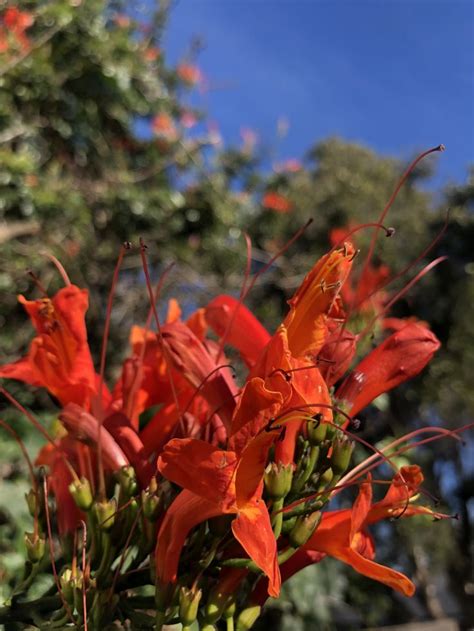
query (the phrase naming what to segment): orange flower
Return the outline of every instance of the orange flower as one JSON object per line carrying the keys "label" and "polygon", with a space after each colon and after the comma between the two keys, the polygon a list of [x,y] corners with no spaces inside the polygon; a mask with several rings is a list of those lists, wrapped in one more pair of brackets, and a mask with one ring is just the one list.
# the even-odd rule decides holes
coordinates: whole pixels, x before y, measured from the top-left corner
{"label": "orange flower", "polygon": [[308,355],[315,356],[321,349],[326,339],[328,318],[336,316],[340,310],[338,298],[341,288],[351,270],[354,250],[350,244],[346,244],[343,248],[334,250],[321,258],[307,275],[295,294],[289,301],[290,311],[284,321],[288,334],[288,343],[293,356],[298,357]]}
{"label": "orange flower", "polygon": [[37,334],[32,342],[27,356],[13,363],[0,367],[0,377],[16,379],[35,386],[45,387],[64,405],[71,402],[81,405],[85,409],[90,409],[91,401],[98,393],[98,377],[95,372],[88,344],[84,317],[88,307],[88,292],[72,285],[60,289],[52,299],[46,298],[30,301],[20,295],[19,300],[24,306],[36,330]]}
{"label": "orange flower", "polygon": [[[240,441],[235,441],[236,450],[221,450],[205,442],[191,439],[174,439],[167,444],[158,461],[158,467],[161,473],[184,489],[175,500],[167,512],[159,533],[156,551],[156,565],[159,578],[163,584],[176,581],[180,553],[190,530],[201,522],[218,515],[236,514],[231,526],[234,536],[249,556],[268,577],[270,595],[278,596],[280,588],[280,574],[277,559],[277,548],[266,505],[262,498],[262,479],[268,456],[268,452],[275,439],[275,432],[264,432],[244,444],[242,450]],[[260,383],[252,382],[248,389],[255,389],[255,397],[251,394],[245,399],[250,406],[247,410],[248,424],[255,425],[257,419],[271,415],[280,401],[279,394],[262,396]]]}
{"label": "orange flower", "polygon": [[200,69],[195,65],[183,62],[177,66],[176,72],[179,78],[186,83],[190,85],[195,85],[201,81],[202,75]]}
{"label": "orange flower", "polygon": [[172,142],[178,139],[178,133],[175,125],[170,115],[165,113],[161,113],[154,117],[151,124],[153,133],[158,137]]}
{"label": "orange flower", "polygon": [[262,205],[266,208],[281,213],[286,213],[290,211],[293,206],[291,202],[285,197],[275,192],[270,191],[264,194],[262,201]]}
{"label": "orange flower", "polygon": [[433,514],[429,507],[415,506],[408,502],[417,493],[423,479],[420,468],[416,465],[401,468],[401,472],[395,476],[384,499],[372,505],[372,486],[370,478],[361,484],[358,496],[352,508],[324,513],[321,523],[304,548],[329,555],[351,565],[357,572],[387,585],[407,596],[412,596],[415,590],[413,583],[403,574],[372,561],[375,555],[374,543],[367,531],[367,526],[389,517],[405,517],[417,514]]}
{"label": "orange flower", "polygon": [[270,340],[271,336],[253,314],[241,303],[230,295],[219,295],[208,304],[205,310],[205,318],[209,325],[221,339],[225,335],[225,342],[236,348],[249,368],[253,366],[261,353]]}
{"label": "orange flower", "polygon": [[417,375],[428,363],[440,346],[439,340],[427,327],[418,322],[408,321],[404,326],[390,336],[363,359],[349,375],[336,392],[336,397],[349,405],[349,411],[351,415],[355,415],[379,395],[392,389]]}

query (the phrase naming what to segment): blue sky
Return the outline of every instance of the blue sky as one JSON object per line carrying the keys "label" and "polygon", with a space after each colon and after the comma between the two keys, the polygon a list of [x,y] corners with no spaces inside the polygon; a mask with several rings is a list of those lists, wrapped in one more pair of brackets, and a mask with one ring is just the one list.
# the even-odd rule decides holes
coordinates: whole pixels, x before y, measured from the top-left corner
{"label": "blue sky", "polygon": [[300,157],[313,141],[335,134],[347,139],[358,141],[381,152],[407,159],[420,150],[444,142],[448,150],[440,157],[437,175],[431,183],[438,188],[448,181],[465,182],[468,162],[474,163],[474,0],[182,0],[173,6],[164,46],[172,62],[186,54],[191,36],[203,37],[205,47],[198,57],[199,64],[210,81],[211,90],[199,100],[218,123],[225,140],[237,141],[241,127],[254,128],[268,143],[275,138],[278,118],[286,117],[290,124],[288,134],[278,145],[279,159]]}

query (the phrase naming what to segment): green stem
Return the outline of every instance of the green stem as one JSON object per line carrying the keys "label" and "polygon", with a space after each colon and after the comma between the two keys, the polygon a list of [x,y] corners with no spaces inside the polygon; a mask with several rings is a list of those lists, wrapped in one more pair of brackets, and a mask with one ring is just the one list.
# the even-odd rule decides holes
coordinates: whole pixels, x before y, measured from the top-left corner
{"label": "green stem", "polygon": [[230,616],[230,617],[226,619],[226,631],[234,631],[234,620],[233,616]]}
{"label": "green stem", "polygon": [[298,549],[299,548],[294,548],[290,546],[289,547],[278,555],[278,564],[281,565],[294,555]]}
{"label": "green stem", "polygon": [[221,565],[225,567],[244,568],[248,569],[254,572],[259,572],[260,568],[250,559],[237,558],[229,559],[222,561]]}

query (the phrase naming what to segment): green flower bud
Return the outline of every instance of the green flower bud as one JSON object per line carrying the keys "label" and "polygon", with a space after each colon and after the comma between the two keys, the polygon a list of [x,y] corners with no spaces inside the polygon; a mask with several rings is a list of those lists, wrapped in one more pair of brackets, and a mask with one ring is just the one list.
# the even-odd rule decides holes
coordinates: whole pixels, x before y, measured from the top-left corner
{"label": "green flower bud", "polygon": [[222,593],[217,586],[211,593],[206,604],[204,611],[204,620],[206,624],[213,624],[219,620],[228,604],[231,597],[228,593]]}
{"label": "green flower bud", "polygon": [[146,518],[153,522],[156,521],[162,512],[164,507],[164,503],[163,496],[157,492],[158,487],[155,480],[155,484],[150,483],[149,487],[141,492],[141,496],[143,511]]}
{"label": "green flower bud", "polygon": [[319,482],[318,488],[321,489],[325,488],[328,484],[330,484],[334,476],[334,474],[331,468],[332,467],[328,467],[321,475],[318,482]]}
{"label": "green flower bud", "polygon": [[31,563],[34,564],[38,563],[43,558],[45,551],[45,546],[46,542],[45,538],[40,536],[36,533],[25,532],[24,539],[27,551],[28,558]]}
{"label": "green flower bud", "polygon": [[229,618],[233,618],[231,617],[235,616],[236,610],[236,604],[235,600],[232,600],[231,604],[227,607],[223,613],[223,618],[227,620]]}
{"label": "green flower bud", "polygon": [[322,422],[322,414],[316,414],[312,419],[308,421],[306,427],[308,440],[311,445],[317,446],[325,440],[329,424],[325,422]]}
{"label": "green flower bud", "polygon": [[127,498],[130,498],[136,494],[138,489],[135,471],[132,466],[127,465],[120,468],[116,474],[121,489],[124,494]]}
{"label": "green flower bud", "polygon": [[281,463],[275,464],[277,463],[272,462],[265,468],[264,479],[265,487],[270,498],[276,500],[284,498],[290,492],[293,476],[293,464],[284,465]]}
{"label": "green flower bud", "polygon": [[101,530],[107,531],[111,530],[115,522],[116,517],[117,505],[115,498],[109,500],[93,503],[93,510],[94,510],[98,525]]}
{"label": "green flower bud", "polygon": [[261,607],[257,605],[246,608],[242,611],[237,618],[236,631],[246,631],[251,628],[259,616],[261,611]]}
{"label": "green flower bud", "polygon": [[189,589],[185,587],[181,587],[179,594],[179,617],[181,622],[184,627],[190,626],[196,620],[198,612],[200,600],[203,592],[199,589]]}
{"label": "green flower bud", "polygon": [[63,572],[59,579],[62,593],[66,601],[70,604],[74,601],[74,592],[75,582],[73,578],[72,571],[70,568],[66,568]]}
{"label": "green flower bud", "polygon": [[38,507],[38,514],[40,514],[42,509],[41,500],[38,505],[39,496],[39,491],[35,492],[32,488],[26,494],[25,492],[25,497],[28,507],[31,516],[34,517]]}
{"label": "green flower bud", "polygon": [[86,478],[82,477],[79,479],[75,479],[69,486],[69,490],[77,506],[82,510],[86,512],[89,511],[92,506],[93,502],[93,498],[91,486],[89,482]]}
{"label": "green flower bud", "polygon": [[336,439],[333,443],[333,451],[331,457],[331,467],[335,475],[340,475],[345,472],[349,464],[354,446],[354,444],[350,439],[345,436]]}
{"label": "green flower bud", "polygon": [[306,544],[316,529],[320,522],[322,516],[319,510],[308,515],[299,517],[297,520],[295,525],[289,534],[289,543],[294,548],[298,548]]}

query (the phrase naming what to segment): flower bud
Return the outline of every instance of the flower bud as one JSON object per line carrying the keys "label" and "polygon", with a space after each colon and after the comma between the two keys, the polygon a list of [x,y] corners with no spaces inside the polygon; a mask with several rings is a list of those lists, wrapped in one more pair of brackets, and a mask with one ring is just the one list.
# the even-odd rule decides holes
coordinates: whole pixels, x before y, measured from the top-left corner
{"label": "flower bud", "polygon": [[230,594],[221,592],[218,585],[211,593],[206,604],[204,611],[204,619],[207,624],[214,624],[223,614],[224,610],[228,604],[231,597]]}
{"label": "flower bud", "polygon": [[239,615],[237,619],[236,627],[236,631],[246,631],[251,628],[259,616],[261,611],[261,607],[257,605],[254,605],[243,610]]}
{"label": "flower bud", "polygon": [[289,535],[289,543],[294,548],[298,548],[306,544],[316,529],[320,522],[322,516],[319,510],[308,515],[299,517]]}
{"label": "flower bud", "polygon": [[163,496],[157,492],[157,484],[153,485],[150,483],[149,487],[141,492],[141,496],[143,511],[146,518],[152,522],[156,521],[162,512],[164,505]]}
{"label": "flower bud", "polygon": [[75,479],[69,486],[69,490],[77,506],[82,510],[86,512],[89,511],[92,506],[93,502],[93,497],[91,487],[89,482],[86,478],[82,477],[79,479]]}
{"label": "flower bud", "polygon": [[345,436],[336,439],[333,444],[333,451],[331,457],[331,467],[335,475],[340,475],[344,473],[349,465],[354,445],[352,441]]}
{"label": "flower bud", "polygon": [[42,511],[41,496],[39,496],[40,491],[35,491],[34,489],[30,489],[27,494],[26,492],[25,497],[31,517],[35,517],[36,512],[37,510],[39,515]]}
{"label": "flower bud", "polygon": [[283,498],[290,492],[293,475],[293,464],[291,463],[287,465],[272,462],[265,468],[264,479],[265,487],[270,498],[274,500],[278,500]]}
{"label": "flower bud", "polygon": [[322,415],[316,414],[312,419],[308,421],[306,427],[308,440],[311,445],[317,446],[325,440],[328,427],[328,423],[322,421]]}
{"label": "flower bud", "polygon": [[59,578],[61,589],[62,594],[66,601],[70,604],[73,602],[74,596],[74,590],[75,582],[73,578],[72,571],[70,568],[66,568],[62,574]]}
{"label": "flower bud", "polygon": [[133,467],[129,465],[127,465],[120,468],[116,473],[119,484],[121,490],[127,498],[131,498],[133,496],[137,493],[137,483],[135,471]]}
{"label": "flower bud", "polygon": [[29,561],[33,564],[38,563],[43,558],[45,551],[45,538],[40,536],[36,533],[25,532],[24,539],[27,551]]}
{"label": "flower bud", "polygon": [[223,613],[223,618],[227,620],[229,618],[231,618],[235,616],[236,608],[236,604],[235,600],[232,600],[231,604],[227,606]]}
{"label": "flower bud", "polygon": [[179,617],[183,627],[188,627],[196,620],[198,612],[200,600],[203,592],[199,589],[189,589],[185,587],[181,587],[179,594]]}
{"label": "flower bud", "polygon": [[98,525],[101,530],[108,531],[112,528],[115,522],[117,508],[117,504],[115,498],[113,498],[110,500],[102,501],[94,503],[93,507],[98,524]]}

